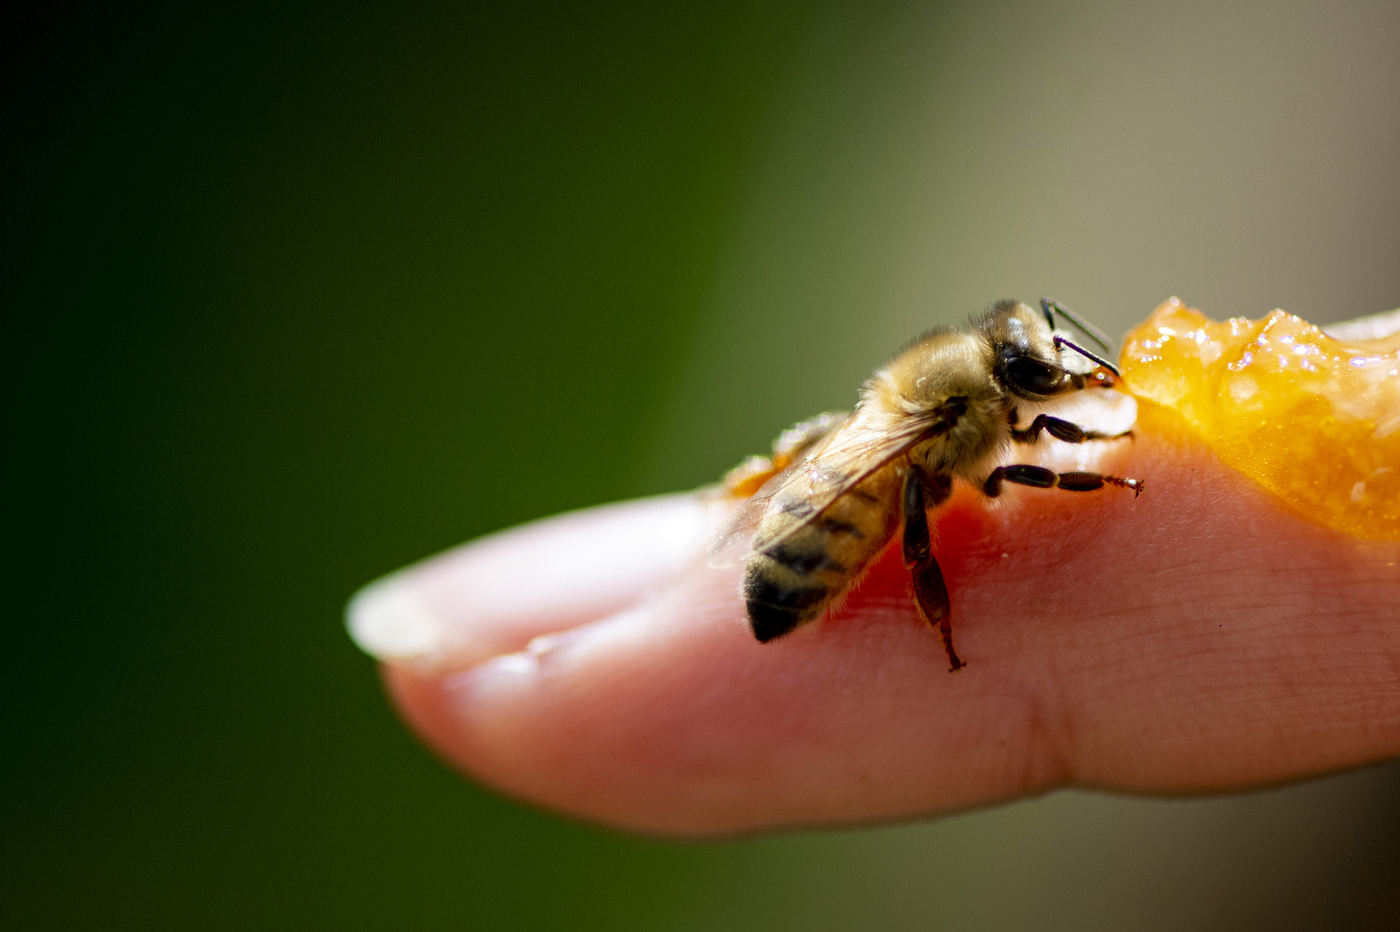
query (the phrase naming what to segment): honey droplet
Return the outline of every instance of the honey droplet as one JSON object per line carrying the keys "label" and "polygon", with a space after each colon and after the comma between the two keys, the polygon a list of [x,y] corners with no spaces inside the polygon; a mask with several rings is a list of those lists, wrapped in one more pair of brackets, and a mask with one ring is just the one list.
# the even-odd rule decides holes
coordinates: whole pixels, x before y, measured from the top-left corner
{"label": "honey droplet", "polygon": [[1298,513],[1337,530],[1368,539],[1400,540],[1400,331],[1362,340],[1338,340],[1296,316],[1277,310],[1257,321],[1238,317],[1218,323],[1172,298],[1127,337],[1121,359],[1125,385],[1136,397],[1176,410],[1224,462],[1262,484]]}

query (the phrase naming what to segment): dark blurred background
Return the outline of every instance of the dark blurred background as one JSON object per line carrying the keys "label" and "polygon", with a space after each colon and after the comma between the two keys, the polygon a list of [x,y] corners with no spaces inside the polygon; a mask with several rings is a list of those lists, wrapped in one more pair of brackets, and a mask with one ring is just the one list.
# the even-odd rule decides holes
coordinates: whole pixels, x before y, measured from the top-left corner
{"label": "dark blurred background", "polygon": [[1221,318],[1283,307],[1323,323],[1400,305],[1400,5],[1290,3],[723,3],[648,5],[205,4],[190,8],[35,6],[7,14],[5,236],[8,337],[10,660],[5,677],[1,918],[6,928],[1191,929],[1389,928],[1400,919],[1400,768],[1396,764],[1286,789],[1211,801],[1129,800],[1076,792],[924,824],[698,845],[650,842],[570,823],[497,798],[448,771],[404,731],[341,625],[344,600],[368,579],[459,541],[556,511],[705,483],[799,416],[851,402],[859,379],[907,336],[1005,297],[1055,296],[1119,333],[1173,293]]}

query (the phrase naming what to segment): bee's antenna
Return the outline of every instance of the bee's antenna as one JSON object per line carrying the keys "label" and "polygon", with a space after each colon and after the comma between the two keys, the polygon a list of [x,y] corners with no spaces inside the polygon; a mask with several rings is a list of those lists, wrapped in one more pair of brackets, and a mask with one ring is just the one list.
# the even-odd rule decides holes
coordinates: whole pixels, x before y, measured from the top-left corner
{"label": "bee's antenna", "polygon": [[1059,335],[1053,337],[1054,344],[1057,350],[1063,346],[1071,349],[1096,363],[1100,366],[1110,371],[1116,376],[1121,377],[1121,372],[1115,364],[1096,354]]}
{"label": "bee's antenna", "polygon": [[1054,314],[1058,313],[1095,341],[1106,352],[1112,351],[1112,344],[1107,335],[1091,324],[1053,299],[1042,298],[1040,302],[1047,323],[1052,331],[1055,329]]}

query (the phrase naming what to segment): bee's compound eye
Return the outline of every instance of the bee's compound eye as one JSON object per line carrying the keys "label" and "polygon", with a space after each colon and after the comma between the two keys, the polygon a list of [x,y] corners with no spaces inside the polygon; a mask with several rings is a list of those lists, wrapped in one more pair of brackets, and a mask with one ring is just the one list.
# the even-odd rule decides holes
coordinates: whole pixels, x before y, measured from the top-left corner
{"label": "bee's compound eye", "polygon": [[1027,356],[1018,355],[1008,358],[1005,368],[1006,378],[1014,386],[1026,392],[1041,395],[1055,394],[1063,387],[1064,371]]}

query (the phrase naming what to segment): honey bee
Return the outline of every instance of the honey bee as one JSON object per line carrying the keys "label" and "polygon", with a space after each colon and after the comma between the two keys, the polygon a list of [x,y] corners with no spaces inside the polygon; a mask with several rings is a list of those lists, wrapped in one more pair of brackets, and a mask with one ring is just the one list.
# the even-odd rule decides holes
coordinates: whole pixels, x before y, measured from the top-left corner
{"label": "honey bee", "polygon": [[850,587],[902,526],[903,561],[911,574],[914,601],[924,622],[939,629],[953,672],[965,666],[953,647],[948,592],[931,547],[927,512],[949,499],[955,478],[971,484],[995,499],[1006,483],[1087,493],[1110,485],[1142,493],[1143,481],[1089,472],[1055,472],[1039,465],[991,465],[1010,444],[1033,444],[1043,432],[1066,443],[1109,440],[1132,435],[1099,433],[1044,413],[1019,428],[1018,405],[1047,403],[1090,387],[1112,388],[1119,372],[1110,361],[1055,331],[1056,314],[1075,326],[1108,353],[1108,338],[1054,300],[1042,299],[1040,313],[1017,301],[998,302],[973,321],[969,331],[937,328],[911,342],[863,385],[854,413],[826,413],[785,431],[774,444],[772,457],[753,457],[729,473],[724,484],[731,495],[749,498],[728,521],[714,550],[717,558],[752,532],[741,587],[752,632],[760,642],[769,642],[816,618]]}

